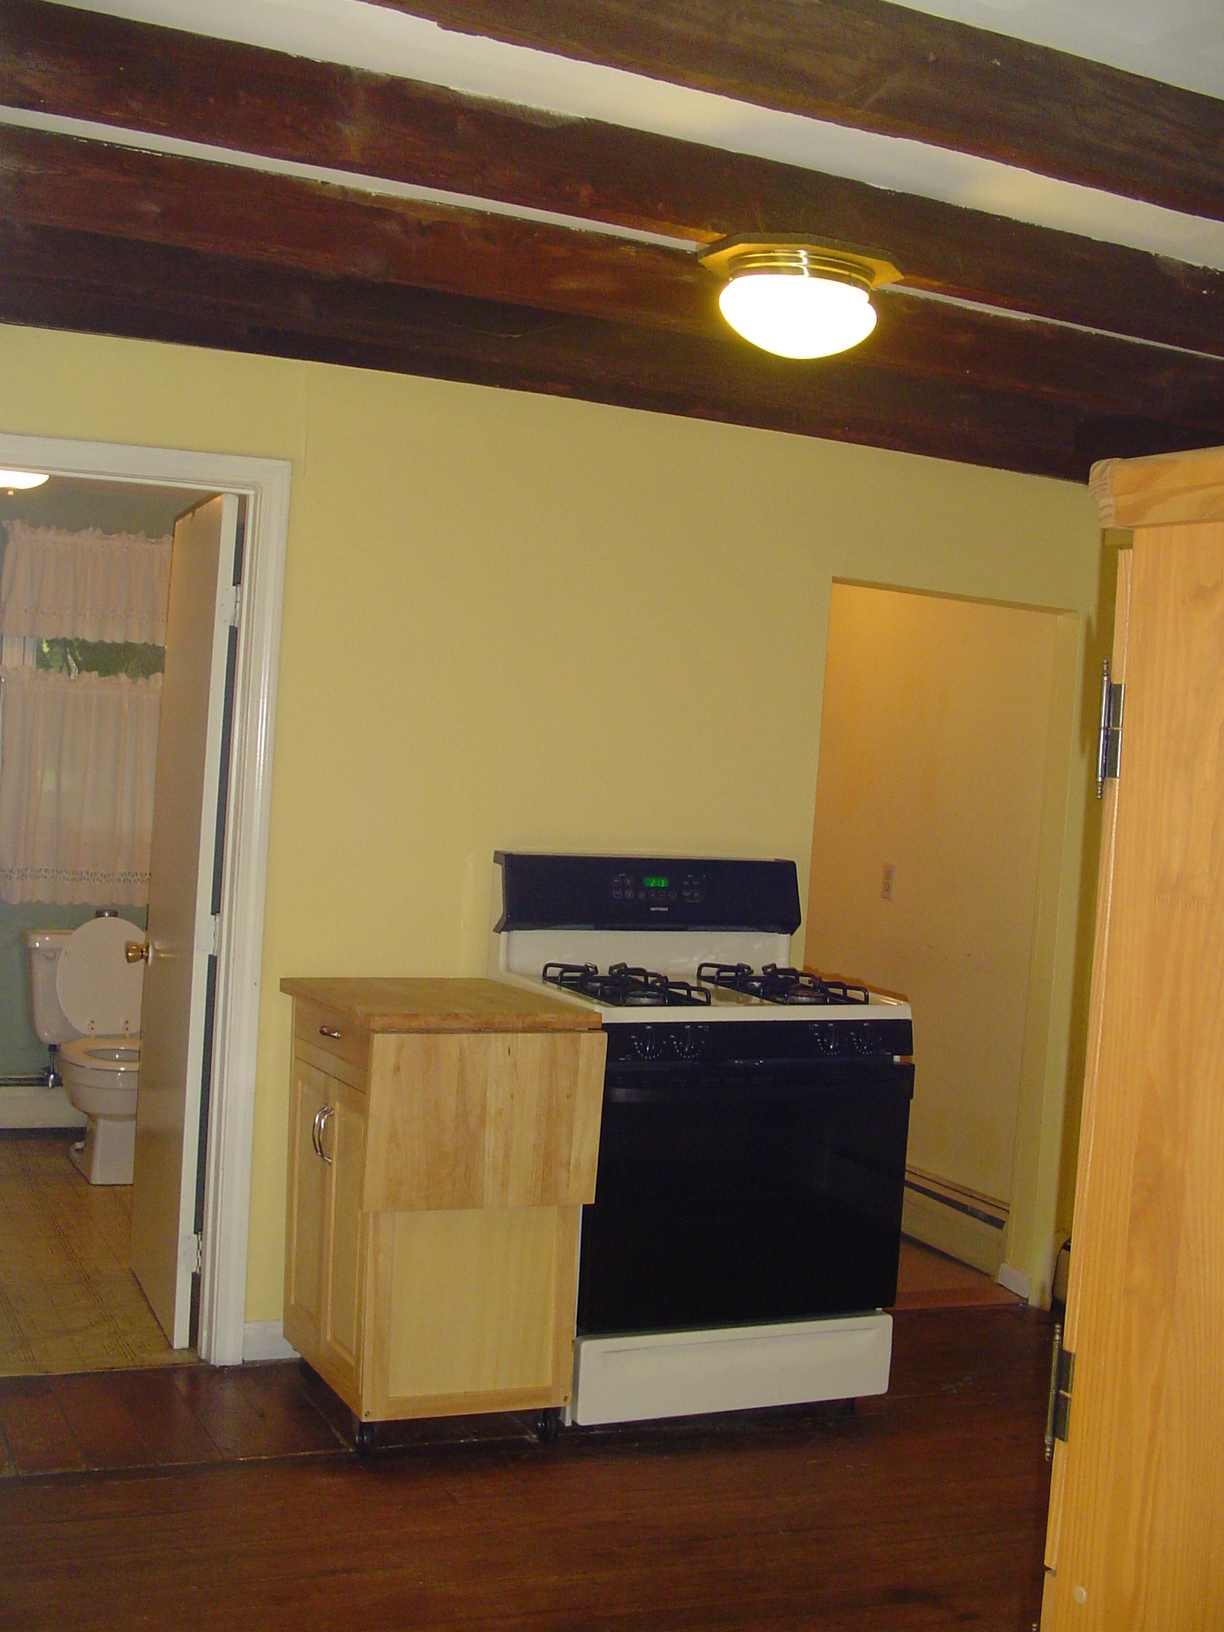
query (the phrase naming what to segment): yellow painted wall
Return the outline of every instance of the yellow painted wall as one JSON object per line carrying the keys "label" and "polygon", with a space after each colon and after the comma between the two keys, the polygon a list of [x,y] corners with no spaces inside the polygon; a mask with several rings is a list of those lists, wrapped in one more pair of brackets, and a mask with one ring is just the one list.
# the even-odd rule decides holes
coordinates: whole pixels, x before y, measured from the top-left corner
{"label": "yellow painted wall", "polygon": [[[290,1004],[276,990],[285,973],[471,973],[484,966],[492,850],[497,846],[633,847],[794,856],[806,895],[830,591],[835,576],[1094,612],[1100,556],[1095,508],[1082,488],[873,450],[463,385],[150,344],[0,329],[1,430],[291,458],[293,475],[274,777],[256,1114],[247,1311],[253,1321],[280,1317]],[[1056,1188],[1064,1106],[1060,1093],[1053,1114],[1051,1195]]]}
{"label": "yellow painted wall", "polygon": [[[833,589],[806,927],[806,957],[817,968],[852,973],[907,995],[915,1013],[916,1090],[910,1120],[909,1163],[928,1174],[1010,1207],[1034,926],[1058,613],[838,583]],[[883,865],[893,867],[891,897],[883,896]]]}

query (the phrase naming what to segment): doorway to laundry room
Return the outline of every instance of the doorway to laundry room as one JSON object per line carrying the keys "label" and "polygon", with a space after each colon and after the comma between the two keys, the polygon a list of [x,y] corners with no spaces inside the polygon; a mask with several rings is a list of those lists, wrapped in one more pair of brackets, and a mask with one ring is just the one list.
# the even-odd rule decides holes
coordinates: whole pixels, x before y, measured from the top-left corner
{"label": "doorway to laundry room", "polygon": [[53,476],[33,487],[0,484],[0,626],[4,644],[0,699],[0,1302],[0,1374],[41,1373],[160,1363],[193,1355],[170,1344],[132,1267],[133,1171],[143,963],[128,964],[125,946],[147,944],[150,851],[167,642],[166,628],[175,523],[209,496],[196,490]]}

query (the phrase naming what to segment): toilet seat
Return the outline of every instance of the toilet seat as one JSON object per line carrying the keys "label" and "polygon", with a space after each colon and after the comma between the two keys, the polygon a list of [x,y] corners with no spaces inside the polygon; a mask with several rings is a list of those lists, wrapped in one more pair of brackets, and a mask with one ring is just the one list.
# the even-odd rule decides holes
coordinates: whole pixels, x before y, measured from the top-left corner
{"label": "toilet seat", "polygon": [[[120,1035],[82,1037],[71,1040],[61,1046],[59,1059],[73,1102],[87,1114],[134,1115],[140,1056],[140,1037]],[[98,1090],[114,1095],[131,1095],[131,1110],[114,1109],[92,1112],[80,1099],[78,1089]]]}
{"label": "toilet seat", "polygon": [[110,1037],[139,1034],[144,964],[126,962],[125,943],[130,940],[144,941],[144,934],[137,926],[119,917],[96,917],[73,930],[59,957],[56,972],[56,991],[63,1013],[78,1034]]}

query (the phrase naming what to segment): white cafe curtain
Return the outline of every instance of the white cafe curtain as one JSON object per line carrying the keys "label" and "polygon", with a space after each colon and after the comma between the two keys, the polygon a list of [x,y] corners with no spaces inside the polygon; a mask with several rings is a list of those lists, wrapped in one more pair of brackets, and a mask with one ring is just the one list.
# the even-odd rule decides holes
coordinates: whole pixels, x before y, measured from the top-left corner
{"label": "white cafe curtain", "polygon": [[95,529],[71,532],[14,521],[8,524],[0,588],[0,635],[7,637],[69,637],[89,640],[164,645],[172,539],[125,534],[107,534]]}
{"label": "white cafe curtain", "polygon": [[146,906],[161,677],[140,680],[84,674],[71,678],[57,672],[22,668],[0,671],[0,898],[9,903],[31,901],[126,906]]}

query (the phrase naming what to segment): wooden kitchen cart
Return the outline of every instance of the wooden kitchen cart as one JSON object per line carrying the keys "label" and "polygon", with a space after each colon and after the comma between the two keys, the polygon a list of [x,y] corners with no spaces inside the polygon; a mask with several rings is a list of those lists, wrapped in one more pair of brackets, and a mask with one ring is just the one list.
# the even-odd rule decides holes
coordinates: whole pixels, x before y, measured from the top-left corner
{"label": "wooden kitchen cart", "polygon": [[564,1406],[571,1394],[579,1211],[594,1195],[606,1041],[597,1014],[492,980],[398,979],[285,979],[280,989],[294,999],[284,1320],[284,1335],[364,1423],[415,1416]]}

